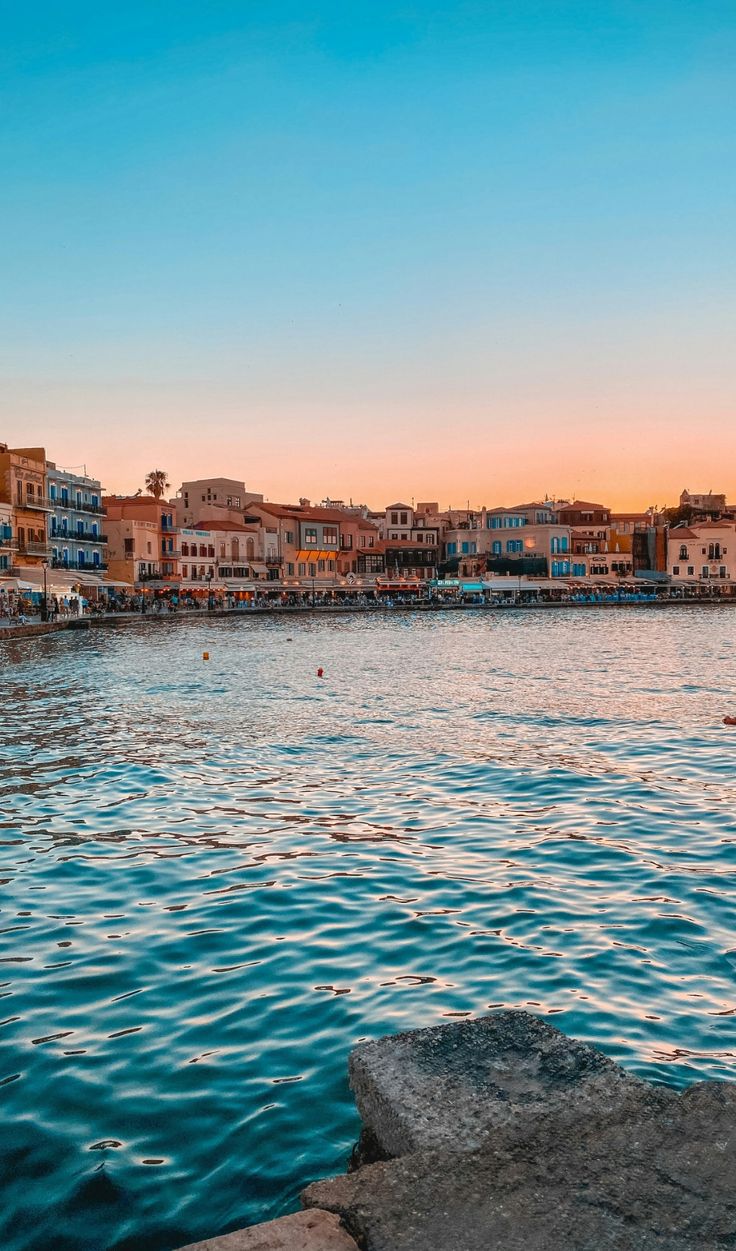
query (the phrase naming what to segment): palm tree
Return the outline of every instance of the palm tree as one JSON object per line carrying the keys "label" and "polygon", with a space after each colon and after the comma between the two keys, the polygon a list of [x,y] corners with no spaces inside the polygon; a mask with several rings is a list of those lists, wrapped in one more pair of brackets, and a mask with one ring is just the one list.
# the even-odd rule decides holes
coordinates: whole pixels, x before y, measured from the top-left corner
{"label": "palm tree", "polygon": [[170,485],[167,479],[166,471],[159,469],[155,469],[146,475],[145,485],[148,492],[154,496],[157,500],[160,499],[164,492]]}

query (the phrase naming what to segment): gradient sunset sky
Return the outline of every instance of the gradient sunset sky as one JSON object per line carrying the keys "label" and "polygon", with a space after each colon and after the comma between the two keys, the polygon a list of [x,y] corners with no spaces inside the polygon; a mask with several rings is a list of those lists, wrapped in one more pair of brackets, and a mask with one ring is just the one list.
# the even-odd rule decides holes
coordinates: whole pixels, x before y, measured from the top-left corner
{"label": "gradient sunset sky", "polygon": [[339,497],[381,506],[399,497],[494,505],[550,494],[600,499],[621,508],[672,502],[683,488],[736,491],[736,265],[736,5],[730,0],[548,0],[282,3],[278,0],[128,0],[121,5],[42,0],[5,7],[0,64],[0,236],[2,289],[0,440],[43,445],[59,465],[86,465],[112,491],[136,490],[151,467],[165,467],[175,488],[183,478],[217,474],[239,477],[271,499]]}

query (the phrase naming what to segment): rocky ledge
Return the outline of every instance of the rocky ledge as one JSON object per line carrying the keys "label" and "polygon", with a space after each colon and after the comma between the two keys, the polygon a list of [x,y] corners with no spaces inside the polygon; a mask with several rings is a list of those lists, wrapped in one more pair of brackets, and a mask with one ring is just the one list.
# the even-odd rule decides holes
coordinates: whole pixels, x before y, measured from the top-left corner
{"label": "rocky ledge", "polygon": [[[310,1242],[284,1223],[304,1218],[305,1213],[197,1245],[197,1251],[277,1251],[329,1251],[357,1246],[366,1251],[733,1251],[736,1242],[736,1093],[730,1083],[700,1082],[681,1093],[634,1078],[594,1048],[568,1038],[544,1021],[522,1012],[501,1012],[485,1017],[399,1035],[360,1045],[350,1057],[350,1080],[365,1127],[352,1173],[312,1184],[302,1195],[303,1206],[317,1218],[338,1221]],[[280,1225],[291,1241],[234,1241],[266,1231],[278,1238]]]}

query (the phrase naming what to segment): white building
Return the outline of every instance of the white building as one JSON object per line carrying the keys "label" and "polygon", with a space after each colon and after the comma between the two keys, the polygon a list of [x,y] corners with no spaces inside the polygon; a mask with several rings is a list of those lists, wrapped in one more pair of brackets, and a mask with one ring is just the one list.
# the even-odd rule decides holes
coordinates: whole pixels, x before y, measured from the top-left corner
{"label": "white building", "polygon": [[720,583],[732,581],[736,578],[736,522],[720,521],[709,521],[674,528],[669,531],[667,545],[667,570],[674,584],[692,584]]}

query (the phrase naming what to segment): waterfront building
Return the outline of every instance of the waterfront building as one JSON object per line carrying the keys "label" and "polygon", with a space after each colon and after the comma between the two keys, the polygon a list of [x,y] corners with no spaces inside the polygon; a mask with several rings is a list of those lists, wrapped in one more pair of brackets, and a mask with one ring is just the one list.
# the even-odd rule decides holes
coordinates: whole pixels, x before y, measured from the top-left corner
{"label": "waterfront building", "polygon": [[216,477],[183,482],[176,496],[177,522],[180,527],[202,528],[205,518],[242,524],[251,504],[263,502],[263,496],[247,490],[244,482],[223,477]]}
{"label": "waterfront building", "polygon": [[468,513],[466,521],[446,530],[444,540],[446,572],[460,571],[464,577],[487,572],[517,576],[557,577],[587,577],[589,567],[584,559],[573,559],[572,528],[558,521],[553,506],[546,502],[533,502],[507,507],[481,509],[479,513]]}
{"label": "waterfront building", "polygon": [[341,528],[343,524],[354,528],[359,520],[356,515],[348,515],[338,508],[326,508],[311,505],[309,500],[301,499],[299,504],[289,505],[258,503],[251,505],[250,512],[261,519],[264,530],[264,561],[285,584],[296,586],[303,581],[313,588],[326,589],[338,583],[338,560],[341,548]]}
{"label": "waterfront building", "polygon": [[417,546],[428,546],[435,549],[439,548],[440,530],[439,521],[426,512],[420,513],[411,506],[401,503],[397,503],[388,506],[384,511],[380,524],[381,539],[390,541],[409,542]]}
{"label": "waterfront building", "polygon": [[108,517],[105,524],[108,535],[107,551],[110,581],[118,581],[128,586],[147,586],[161,579],[160,538],[160,529],[156,521],[130,516],[115,518]]}
{"label": "waterfront building", "polygon": [[420,543],[410,539],[389,539],[377,539],[372,546],[361,549],[357,555],[356,572],[362,578],[375,577],[380,589],[391,590],[415,589],[437,577],[439,558],[439,547],[424,541]]}
{"label": "waterfront building", "polygon": [[10,503],[0,501],[0,577],[9,573],[13,563],[13,554],[16,548],[16,544],[13,535],[13,510]]}
{"label": "waterfront building", "polygon": [[47,533],[47,518],[51,510],[47,493],[45,448],[12,448],[0,442],[0,503],[11,506],[11,540],[14,557],[12,564],[20,568],[38,566],[50,557]]}
{"label": "waterfront building", "polygon": [[[106,528],[109,538],[109,549],[111,563],[114,537],[117,562],[121,541],[126,565],[145,570],[142,576],[136,577],[135,581],[149,583],[159,581],[167,585],[177,584],[179,578],[180,553],[177,527],[175,523],[176,507],[161,498],[157,500],[154,496],[141,494],[133,496],[103,496],[103,505],[107,517]],[[137,531],[130,527],[113,526],[113,522],[148,523],[148,528]],[[156,539],[154,551],[147,551],[151,533],[150,526],[154,528]]]}
{"label": "waterfront building", "polygon": [[271,573],[263,558],[262,532],[258,524],[246,525],[215,519],[211,521],[206,520],[197,528],[184,528],[179,531],[181,555],[181,589],[207,583],[221,589],[232,591],[248,591],[256,582],[273,580]]}
{"label": "waterfront building", "polygon": [[674,527],[667,534],[667,571],[673,584],[690,584],[710,587],[714,584],[733,583],[736,579],[736,522],[723,520],[712,520]]}
{"label": "waterfront building", "polygon": [[104,532],[101,484],[99,480],[67,470],[58,468],[54,462],[46,461],[48,501],[52,510],[48,515],[48,535],[50,550],[50,563],[53,569],[93,572],[103,572],[107,567],[106,549],[107,536]]}

